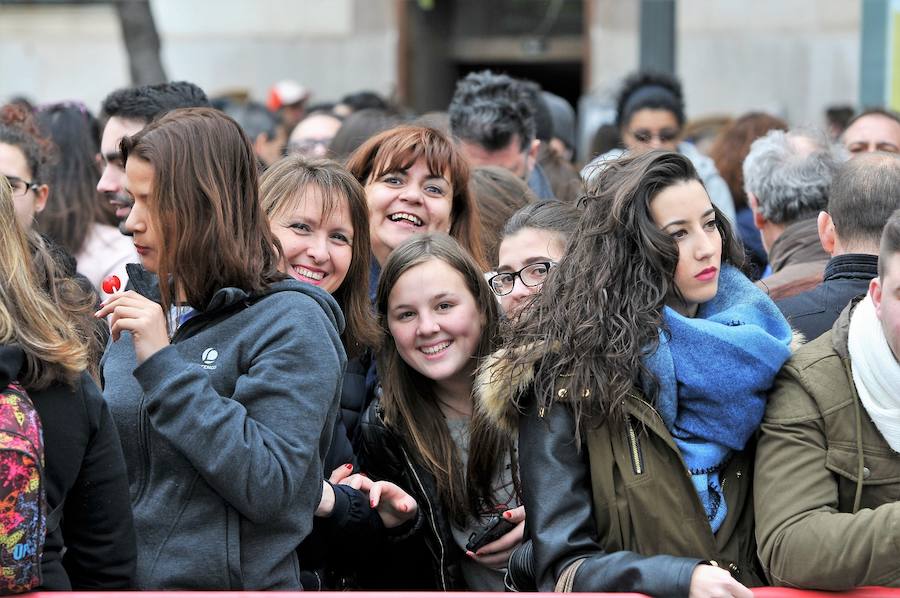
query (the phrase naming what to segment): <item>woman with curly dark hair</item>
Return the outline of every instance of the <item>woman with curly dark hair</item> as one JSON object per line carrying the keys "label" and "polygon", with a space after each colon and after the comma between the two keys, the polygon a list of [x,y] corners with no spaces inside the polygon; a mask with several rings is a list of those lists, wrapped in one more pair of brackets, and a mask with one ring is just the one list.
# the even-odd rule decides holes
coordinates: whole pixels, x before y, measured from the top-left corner
{"label": "woman with curly dark hair", "polygon": [[551,271],[535,301],[511,324],[502,349],[481,369],[482,402],[506,428],[518,428],[521,479],[532,544],[536,585],[538,590],[621,591],[654,595],[751,596],[745,586],[763,583],[756,561],[749,487],[752,447],[748,444],[763,415],[766,390],[790,352],[791,330],[773,303],[737,269],[743,255],[727,221],[711,201],[690,161],[678,153],[653,151],[608,163],[588,191],[583,215],[558,266]]}

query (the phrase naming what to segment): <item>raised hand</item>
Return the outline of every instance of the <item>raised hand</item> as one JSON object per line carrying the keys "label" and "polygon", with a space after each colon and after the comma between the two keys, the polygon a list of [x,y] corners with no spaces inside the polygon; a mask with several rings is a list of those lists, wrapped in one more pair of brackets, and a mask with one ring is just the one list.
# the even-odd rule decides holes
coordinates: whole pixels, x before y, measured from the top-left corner
{"label": "raised hand", "polygon": [[157,352],[170,344],[166,318],[160,305],[134,291],[127,291],[113,294],[102,303],[100,309],[94,315],[98,318],[110,317],[109,323],[112,341],[118,341],[123,330],[132,334],[137,363],[140,364]]}

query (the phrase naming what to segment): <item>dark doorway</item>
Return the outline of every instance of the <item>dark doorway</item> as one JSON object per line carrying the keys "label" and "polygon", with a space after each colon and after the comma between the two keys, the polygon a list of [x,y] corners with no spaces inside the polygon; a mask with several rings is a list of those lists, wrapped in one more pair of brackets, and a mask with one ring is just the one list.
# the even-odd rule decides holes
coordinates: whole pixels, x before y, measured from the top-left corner
{"label": "dark doorway", "polygon": [[476,2],[432,2],[424,9],[422,3],[398,0],[400,13],[399,95],[410,107],[419,112],[446,109],[452,96],[456,81],[470,72],[487,69],[534,81],[544,89],[563,97],[576,106],[584,88],[583,74],[587,46],[583,32],[586,17],[585,0],[496,0]]}

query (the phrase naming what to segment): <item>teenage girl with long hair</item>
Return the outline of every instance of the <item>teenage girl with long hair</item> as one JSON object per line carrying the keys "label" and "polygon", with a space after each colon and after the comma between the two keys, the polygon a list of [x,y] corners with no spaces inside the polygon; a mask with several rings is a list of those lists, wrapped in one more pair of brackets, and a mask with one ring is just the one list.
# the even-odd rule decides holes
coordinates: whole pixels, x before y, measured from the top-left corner
{"label": "teenage girl with long hair", "polygon": [[[363,416],[360,458],[362,468],[374,479],[391,480],[414,496],[425,519],[420,534],[376,556],[378,585],[391,588],[503,590],[502,572],[510,552],[521,540],[524,516],[516,487],[514,444],[511,439],[489,424],[473,396],[476,365],[494,347],[499,309],[479,265],[447,234],[429,233],[413,237],[394,250],[383,268],[376,298],[376,308],[385,339],[377,357],[383,392],[380,400],[373,402]],[[473,544],[468,541],[490,527],[500,539]]]}
{"label": "teenage girl with long hair", "polygon": [[133,290],[114,294],[96,314],[109,319],[113,340],[104,358],[105,395],[121,432],[129,473],[138,543],[137,587],[142,588],[263,589],[301,589],[297,547],[308,534],[322,493],[322,459],[330,444],[345,356],[340,336],[345,320],[333,296],[280,272],[284,256],[259,203],[256,161],[251,143],[234,120],[211,108],[175,109],[121,143],[128,192],[135,202],[125,226],[131,231],[142,265],[128,267]]}
{"label": "teenage girl with long hair", "polygon": [[532,545],[537,590],[554,590],[638,592],[653,595],[752,596],[746,586],[764,582],[756,560],[751,495],[752,437],[762,419],[767,388],[790,353],[791,330],[773,303],[738,270],[742,255],[728,222],[709,198],[691,162],[681,154],[653,151],[605,164],[589,188],[582,217],[558,266],[550,272],[539,295],[513,324],[502,350],[483,370],[482,399],[496,420],[509,429],[518,428],[522,483]]}
{"label": "teenage girl with long hair", "polygon": [[135,542],[125,468],[119,437],[103,398],[89,373],[90,351],[73,314],[55,303],[44,287],[44,271],[36,274],[32,254],[36,254],[51,267],[54,261],[41,247],[31,248],[17,219],[11,185],[0,176],[0,316],[0,389],[16,381],[27,391],[41,420],[45,453],[43,477],[46,493],[48,520],[41,567],[43,580],[39,590],[88,590],[131,588],[135,562]]}

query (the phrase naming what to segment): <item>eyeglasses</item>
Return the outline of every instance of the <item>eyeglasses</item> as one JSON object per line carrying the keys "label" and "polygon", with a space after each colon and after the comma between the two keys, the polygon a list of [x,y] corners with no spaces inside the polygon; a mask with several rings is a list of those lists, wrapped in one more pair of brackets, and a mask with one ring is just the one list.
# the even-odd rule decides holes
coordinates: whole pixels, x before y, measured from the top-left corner
{"label": "eyeglasses", "polygon": [[17,197],[21,197],[27,194],[31,190],[35,190],[39,187],[38,183],[26,181],[18,177],[7,175],[0,175],[5,177],[8,181],[12,189],[13,195]]}
{"label": "eyeglasses", "polygon": [[647,129],[638,129],[630,132],[633,137],[640,143],[650,143],[655,137],[661,143],[670,143],[676,140],[680,136],[680,131],[676,129],[666,128],[658,132],[654,132]]}
{"label": "eyeglasses", "polygon": [[526,287],[535,287],[544,283],[548,275],[551,268],[558,264],[555,262],[537,262],[528,265],[516,272],[504,272],[493,275],[487,280],[493,292],[498,296],[503,296],[512,292],[517,276]]}
{"label": "eyeglasses", "polygon": [[318,138],[302,139],[289,142],[287,148],[287,153],[302,153],[304,154],[312,152],[317,148],[320,147],[327,150],[333,138],[329,137],[330,138]]}

